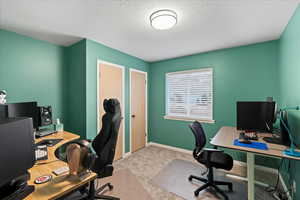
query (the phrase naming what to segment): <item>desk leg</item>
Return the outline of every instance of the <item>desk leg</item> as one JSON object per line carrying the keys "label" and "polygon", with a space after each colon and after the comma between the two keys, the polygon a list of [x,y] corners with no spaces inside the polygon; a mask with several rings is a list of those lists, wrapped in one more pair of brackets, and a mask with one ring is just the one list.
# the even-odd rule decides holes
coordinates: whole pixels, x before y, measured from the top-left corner
{"label": "desk leg", "polygon": [[89,189],[88,200],[94,200],[95,194],[95,186],[94,181],[96,180],[92,180],[90,183]]}
{"label": "desk leg", "polygon": [[255,176],[254,172],[255,162],[255,155],[252,153],[247,152],[247,170],[248,186],[248,200],[254,200],[255,198]]}

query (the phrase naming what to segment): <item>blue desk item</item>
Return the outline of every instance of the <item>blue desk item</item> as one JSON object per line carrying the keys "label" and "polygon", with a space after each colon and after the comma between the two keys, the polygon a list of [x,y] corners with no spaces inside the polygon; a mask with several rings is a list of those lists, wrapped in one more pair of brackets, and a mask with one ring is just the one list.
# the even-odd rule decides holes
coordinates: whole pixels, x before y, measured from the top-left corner
{"label": "blue desk item", "polygon": [[300,152],[295,151],[295,149],[294,140],[290,129],[285,122],[281,114],[282,111],[295,110],[299,111],[300,109],[300,107],[298,106],[294,107],[287,107],[283,109],[280,109],[279,114],[279,116],[280,120],[285,128],[288,132],[289,137],[291,142],[290,143],[290,148],[283,151],[284,154],[289,156],[300,157]]}
{"label": "blue desk item", "polygon": [[267,144],[259,142],[252,142],[251,144],[247,144],[239,142],[239,140],[237,139],[234,140],[234,145],[239,146],[245,147],[258,149],[263,150],[268,150]]}

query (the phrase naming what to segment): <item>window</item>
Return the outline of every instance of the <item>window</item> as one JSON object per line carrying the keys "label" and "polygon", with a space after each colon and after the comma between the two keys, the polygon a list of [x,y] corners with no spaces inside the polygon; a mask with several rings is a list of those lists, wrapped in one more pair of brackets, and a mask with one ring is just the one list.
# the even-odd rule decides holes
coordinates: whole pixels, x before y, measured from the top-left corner
{"label": "window", "polygon": [[214,122],[213,119],[213,68],[206,68],[204,69],[194,70],[174,72],[166,74],[166,119],[191,120],[196,120],[210,122]]}

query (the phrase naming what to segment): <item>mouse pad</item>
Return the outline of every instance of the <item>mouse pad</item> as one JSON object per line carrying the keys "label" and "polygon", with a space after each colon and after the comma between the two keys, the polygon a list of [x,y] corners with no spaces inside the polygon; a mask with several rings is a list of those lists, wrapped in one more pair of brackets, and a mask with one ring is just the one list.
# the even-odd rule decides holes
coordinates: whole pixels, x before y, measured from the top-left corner
{"label": "mouse pad", "polygon": [[[51,147],[57,144],[64,139],[45,139],[35,144],[37,146],[41,145],[45,145],[46,144],[50,147]],[[52,141],[52,143],[50,144],[47,144],[47,142],[48,141]]]}
{"label": "mouse pad", "polygon": [[262,150],[268,150],[268,148],[267,144],[259,142],[252,142],[251,144],[247,144],[239,142],[239,140],[237,139],[235,139],[233,144],[237,146],[240,146],[245,147],[254,148]]}

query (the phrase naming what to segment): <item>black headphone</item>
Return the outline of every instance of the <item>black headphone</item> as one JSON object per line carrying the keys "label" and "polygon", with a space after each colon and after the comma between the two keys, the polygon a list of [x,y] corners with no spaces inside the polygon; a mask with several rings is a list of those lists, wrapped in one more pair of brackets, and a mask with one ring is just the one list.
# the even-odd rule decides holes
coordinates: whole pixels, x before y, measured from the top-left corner
{"label": "black headphone", "polygon": [[98,156],[94,153],[92,151],[89,145],[90,143],[89,141],[85,140],[76,140],[78,141],[74,141],[69,144],[75,143],[73,144],[77,144],[81,147],[86,148],[88,152],[87,153],[83,159],[83,163],[82,164],[84,168],[88,169],[92,169],[92,168],[94,165],[95,161],[97,157]]}
{"label": "black headphone", "polygon": [[0,90],[0,95],[6,95],[7,94],[5,90]]}

